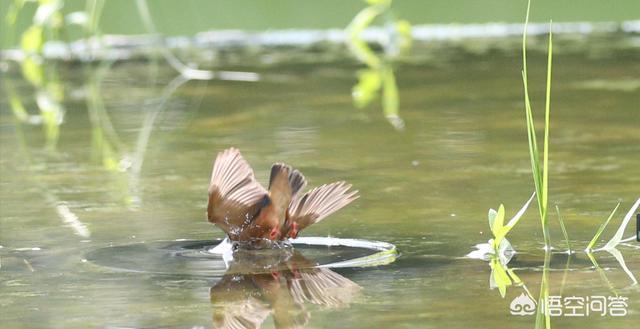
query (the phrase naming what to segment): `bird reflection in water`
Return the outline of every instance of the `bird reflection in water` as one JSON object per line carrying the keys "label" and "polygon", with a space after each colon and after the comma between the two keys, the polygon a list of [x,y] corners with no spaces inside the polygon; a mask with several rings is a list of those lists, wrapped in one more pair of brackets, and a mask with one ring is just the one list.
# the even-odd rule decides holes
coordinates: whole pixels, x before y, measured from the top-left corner
{"label": "bird reflection in water", "polygon": [[210,296],[213,306],[213,321],[215,328],[259,328],[271,314],[276,328],[301,328],[307,325],[311,315],[304,304],[313,304],[326,308],[345,308],[356,298],[361,289],[359,285],[327,268],[317,268],[315,263],[304,257],[300,251],[291,249],[279,249],[281,250],[245,251],[239,250],[234,253],[234,259],[226,273],[210,290]]}

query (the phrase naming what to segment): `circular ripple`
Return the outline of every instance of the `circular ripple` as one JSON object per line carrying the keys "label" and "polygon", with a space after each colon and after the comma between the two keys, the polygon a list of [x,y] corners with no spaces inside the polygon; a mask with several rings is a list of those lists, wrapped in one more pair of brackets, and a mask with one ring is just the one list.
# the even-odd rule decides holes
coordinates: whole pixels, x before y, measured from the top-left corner
{"label": "circular ripple", "polygon": [[[185,240],[181,241],[164,241],[107,247],[87,253],[86,258],[94,264],[114,270],[155,274],[178,275],[217,276],[228,274],[229,270],[221,255],[210,252],[222,240]],[[307,261],[305,267],[322,267],[335,268],[376,266],[391,263],[397,258],[395,245],[383,242],[349,239],[313,237],[305,237],[291,240],[293,248],[243,251],[238,251],[233,254],[233,262],[245,265],[232,267],[235,273],[252,273],[277,270],[287,266],[287,261],[295,253],[304,257]]]}

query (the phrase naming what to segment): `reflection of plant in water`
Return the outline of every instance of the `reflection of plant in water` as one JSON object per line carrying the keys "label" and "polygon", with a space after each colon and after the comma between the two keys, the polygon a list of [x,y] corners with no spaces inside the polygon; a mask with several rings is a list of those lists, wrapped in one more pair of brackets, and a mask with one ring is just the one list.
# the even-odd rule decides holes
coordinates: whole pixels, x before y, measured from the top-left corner
{"label": "reflection of plant in water", "polygon": [[504,298],[506,293],[507,287],[514,284],[519,286],[522,285],[527,293],[530,294],[518,276],[510,269],[507,266],[515,252],[510,242],[506,239],[506,235],[513,229],[527,209],[534,197],[533,194],[529,199],[507,224],[504,223],[505,215],[505,206],[501,204],[498,210],[490,209],[488,215],[489,226],[494,237],[485,244],[480,244],[476,246],[477,250],[468,254],[467,257],[486,260],[489,262],[491,268],[490,287],[499,289],[500,295]]}
{"label": "reflection of plant in water", "polygon": [[567,254],[571,255],[572,251],[571,244],[569,238],[565,224],[559,208],[557,204],[556,207],[555,205],[558,220],[567,246]]}
{"label": "reflection of plant in water", "polygon": [[542,278],[541,279],[539,296],[537,305],[541,306],[537,308],[536,316],[535,329],[542,328],[551,329],[550,313],[546,311],[546,305],[548,305],[550,287],[549,280],[549,270],[550,264],[551,254],[549,250],[545,250]]}
{"label": "reflection of plant in water", "polygon": [[533,300],[532,296],[524,283],[515,273],[513,269],[510,269],[507,265],[508,261],[505,263],[501,257],[495,255],[491,255],[489,260],[489,264],[491,269],[490,280],[490,288],[498,288],[499,291],[502,298],[505,297],[507,288],[513,285],[518,286],[523,288],[529,297]]}
{"label": "reflection of plant in water", "polygon": [[636,211],[640,206],[640,197],[629,210],[623,219],[620,226],[614,235],[605,246],[599,249],[595,250],[593,248],[597,242],[614,215],[620,204],[619,202],[605,222],[601,225],[591,241],[585,250],[587,255],[598,272],[604,281],[607,283],[611,290],[615,292],[611,283],[607,278],[605,273],[597,262],[593,253],[597,251],[606,251],[613,256],[618,262],[620,266],[630,279],[633,285],[639,284],[636,278],[627,266],[621,253],[617,248],[621,243],[634,240],[636,236],[630,236],[629,238],[623,239],[624,232]]}
{"label": "reflection of plant in water", "polygon": [[[44,59],[42,54],[45,37],[58,38],[64,21],[61,11],[62,1],[40,0],[31,25],[21,35],[20,44],[23,54],[20,60],[20,64],[23,76],[36,90],[36,102],[39,112],[38,116],[29,115],[22,102],[17,96],[11,84],[7,83],[7,92],[13,112],[18,121],[22,123],[43,125],[47,148],[55,149],[59,135],[59,127],[63,120],[64,114],[64,109],[61,104],[64,98],[64,91],[55,65],[44,65]],[[15,26],[17,18],[24,5],[25,1],[14,1],[10,7],[9,12],[5,18],[5,22],[8,28],[10,38],[15,32]]]}
{"label": "reflection of plant in water", "polygon": [[[543,150],[541,155],[538,149],[527,81],[526,39],[529,16],[530,3],[529,1],[524,27],[522,46],[523,68],[522,74],[524,89],[525,108],[529,153],[533,178],[544,239],[545,252],[536,319],[535,328],[551,328],[550,314],[545,308],[549,301],[550,283],[549,277],[551,252],[548,217],[548,181],[550,109],[550,101],[552,70],[552,39],[551,28],[549,33],[546,82],[545,112]],[[504,208],[501,204],[499,211],[489,210],[489,221],[494,238],[484,245],[477,245],[478,250],[470,253],[469,257],[476,258],[485,251],[492,270],[491,277],[491,284],[500,290],[500,294],[504,297],[507,287],[514,284],[524,284],[506,265],[510,259],[508,251],[513,251],[510,244],[505,238],[506,233],[514,227],[519,216],[514,217],[508,224],[504,226]],[[624,232],[636,210],[640,205],[639,198],[623,220],[618,230],[611,240],[602,248],[597,250],[606,250],[619,262],[620,266],[632,281],[632,285],[637,285],[637,279],[627,267],[621,254],[615,247],[634,238],[623,239]],[[616,293],[611,283],[591,252],[616,211],[616,207],[606,221],[601,225],[585,251],[595,268],[612,291]],[[556,207],[559,222],[567,247],[568,256],[561,289],[563,288],[572,255],[572,250],[567,231],[558,207]],[[521,212],[527,210],[525,205]]]}
{"label": "reflection of plant in water", "polygon": [[91,127],[92,141],[92,160],[96,163],[100,163],[107,171],[124,171],[129,167],[126,155],[126,147],[120,140],[113,126],[102,101],[100,84],[109,66],[108,64],[101,64],[99,67],[90,71],[86,87],[88,92],[87,105]]}
{"label": "reflection of plant in water", "polygon": [[[160,37],[159,40],[161,44],[160,53],[167,62],[172,67],[187,79],[192,79],[209,80],[214,78],[214,72],[206,70],[201,70],[190,67],[186,65],[175,56],[169,49],[164,42],[164,38]],[[157,30],[153,22],[148,5],[146,0],[137,0],[136,3],[137,8],[144,25],[148,33],[158,35]]]}
{"label": "reflection of plant in water", "polygon": [[[369,68],[358,71],[358,82],[353,88],[352,94],[356,107],[361,108],[366,106],[378,97],[380,90],[382,90],[382,102],[383,112],[392,125],[398,129],[402,129],[405,125],[399,115],[399,95],[393,68],[391,61],[396,57],[407,51],[411,45],[411,26],[406,20],[395,20],[391,18],[390,7],[392,0],[366,0],[369,6],[357,14],[347,28],[348,36],[348,43],[353,54]],[[363,38],[363,33],[372,23],[375,19],[383,15],[386,16],[388,30],[390,35],[388,41],[384,44],[385,48],[384,56],[377,55]]]}
{"label": "reflection of plant in water", "polygon": [[[65,17],[62,13],[65,1],[59,0],[41,0],[35,1],[15,0],[9,5],[9,9],[5,19],[7,34],[7,39],[10,45],[16,32],[17,19],[27,2],[32,2],[36,4],[36,10],[30,26],[21,33],[20,44],[22,55],[18,58],[23,77],[36,89],[36,104],[39,111],[39,116],[29,115],[24,105],[16,93],[10,82],[6,80],[8,97],[13,112],[18,121],[23,123],[43,125],[44,129],[47,147],[51,149],[55,149],[64,117],[64,108],[62,104],[64,100],[64,89],[59,77],[56,65],[52,63],[46,63],[43,54],[44,43],[48,40],[60,40],[62,35],[68,41],[66,25],[78,24],[85,27],[86,31],[93,33],[97,30],[97,12],[93,10],[89,20],[86,12],[77,12],[71,13]],[[92,11],[96,4],[103,2],[96,0],[87,1],[87,9]]]}
{"label": "reflection of plant in water", "polygon": [[[549,236],[548,213],[548,171],[550,116],[550,104],[552,69],[552,38],[551,25],[549,31],[547,68],[546,83],[545,112],[545,124],[543,146],[543,156],[542,163],[540,163],[540,156],[538,148],[528,88],[528,78],[526,48],[527,27],[529,22],[530,4],[530,0],[528,0],[527,8],[522,41],[522,56],[523,62],[522,77],[524,89],[524,98],[528,141],[531,166],[544,240],[545,248],[545,258],[538,301],[538,305],[548,305],[549,291],[550,236]],[[538,307],[535,328],[550,328],[551,326],[549,313],[545,311],[545,307]]]}
{"label": "reflection of plant in water", "polygon": [[[630,209],[622,220],[621,224],[616,232],[612,238],[608,241],[606,245],[598,250],[611,250],[615,248],[622,243],[634,240],[636,236],[631,236],[623,240],[623,236],[626,229],[636,211],[640,206],[640,197]],[[601,235],[615,213],[620,204],[619,202],[607,219],[601,226],[598,230],[585,251],[590,252],[594,250],[592,249],[598,241]]]}

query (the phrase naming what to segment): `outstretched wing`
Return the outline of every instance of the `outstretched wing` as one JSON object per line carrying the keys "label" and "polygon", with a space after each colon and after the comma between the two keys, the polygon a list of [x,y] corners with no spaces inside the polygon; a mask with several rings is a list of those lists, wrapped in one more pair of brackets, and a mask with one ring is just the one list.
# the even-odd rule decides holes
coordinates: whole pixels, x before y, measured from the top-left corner
{"label": "outstretched wing", "polygon": [[331,214],[347,205],[359,197],[357,190],[349,191],[352,185],[342,181],[326,184],[313,189],[291,203],[288,213],[288,221],[296,225],[297,232],[325,218]]}
{"label": "outstretched wing", "polygon": [[218,226],[229,235],[232,240],[239,235],[243,227],[249,223],[268,199],[267,192],[255,179],[252,169],[236,148],[230,148],[219,153],[216,158],[213,168],[210,186],[208,191],[209,197],[207,212],[208,220]]}

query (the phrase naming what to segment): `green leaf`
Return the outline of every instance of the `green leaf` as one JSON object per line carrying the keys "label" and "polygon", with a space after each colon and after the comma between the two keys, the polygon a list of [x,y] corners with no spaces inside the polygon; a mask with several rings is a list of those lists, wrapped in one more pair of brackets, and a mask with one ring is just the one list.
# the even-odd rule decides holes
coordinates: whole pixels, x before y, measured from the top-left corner
{"label": "green leaf", "polygon": [[367,105],[374,99],[377,97],[377,94],[381,87],[382,83],[382,79],[380,74],[378,70],[372,69],[365,70],[358,71],[358,82],[353,88],[352,94],[356,107],[361,108]]}
{"label": "green leaf", "polygon": [[493,233],[493,230],[495,219],[497,216],[497,211],[491,208],[490,207],[488,214],[488,219],[490,228]]}
{"label": "green leaf", "polygon": [[497,236],[497,232],[498,232],[502,229],[504,225],[505,209],[503,204],[502,203],[499,207],[496,217],[494,221],[493,230],[494,236]]}
{"label": "green leaf", "polygon": [[381,59],[376,55],[362,38],[362,33],[373,21],[377,17],[386,9],[379,6],[372,6],[364,9],[357,14],[346,29],[349,35],[348,44],[352,52],[358,59],[372,68],[379,68],[382,63]]}
{"label": "green leaf", "polygon": [[550,246],[550,239],[548,227],[547,213],[548,191],[548,175],[549,133],[550,127],[549,123],[550,103],[551,79],[552,38],[551,29],[549,35],[549,44],[547,74],[547,83],[545,109],[545,124],[544,143],[542,167],[541,170],[540,155],[537,145],[536,135],[531,105],[528,88],[528,75],[526,49],[527,31],[529,19],[530,7],[530,0],[527,6],[527,11],[524,26],[522,41],[522,51],[523,65],[522,76],[524,88],[524,95],[525,109],[527,128],[527,134],[532,172],[535,187],[537,196],[538,205],[546,249]]}
{"label": "green leaf", "polygon": [[398,20],[395,24],[395,28],[398,33],[400,37],[400,54],[406,53],[411,49],[413,40],[412,35],[412,27],[410,23],[406,20]]}
{"label": "green leaf", "polygon": [[598,241],[601,235],[610,221],[614,215],[620,204],[619,202],[616,207],[613,210],[605,222],[601,225],[589,244],[588,245],[585,251],[588,253],[591,252],[594,246]]}
{"label": "green leaf", "polygon": [[24,52],[28,54],[35,53],[40,53],[42,49],[43,43],[43,29],[41,26],[33,25],[26,30],[22,35],[21,42],[21,47]]}
{"label": "green leaf", "polygon": [[42,86],[44,78],[44,72],[43,67],[37,60],[32,57],[27,57],[21,62],[21,66],[24,77],[35,86],[38,87]]}
{"label": "green leaf", "polygon": [[640,205],[640,197],[631,208],[625,216],[620,226],[615,234],[612,239],[602,248],[606,250],[610,249],[614,249],[622,240],[625,230],[631,220],[632,217]]}
{"label": "green leaf", "polygon": [[560,224],[561,229],[567,245],[568,251],[570,254],[571,252],[571,247],[567,231],[565,226],[564,221],[560,213],[559,207],[556,205],[555,207],[556,209],[558,220]]}
{"label": "green leaf", "polygon": [[393,71],[389,66],[383,70],[383,111],[385,116],[388,120],[396,129],[401,130],[404,128],[404,123],[399,115],[399,99],[398,90]]}
{"label": "green leaf", "polygon": [[535,191],[530,198],[521,208],[514,216],[515,217],[511,218],[507,225],[513,227],[517,224],[524,213],[525,213],[533,199],[535,195]]}

